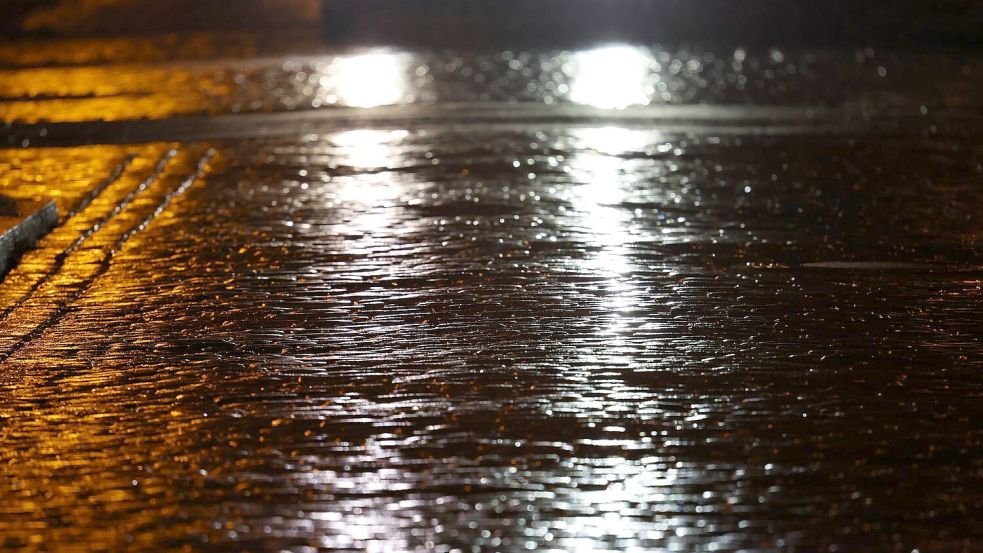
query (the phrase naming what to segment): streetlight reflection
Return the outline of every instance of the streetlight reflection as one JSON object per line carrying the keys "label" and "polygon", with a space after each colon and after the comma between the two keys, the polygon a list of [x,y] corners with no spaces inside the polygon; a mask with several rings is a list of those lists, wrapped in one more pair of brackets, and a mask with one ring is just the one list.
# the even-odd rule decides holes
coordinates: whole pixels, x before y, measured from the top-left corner
{"label": "streetlight reflection", "polygon": [[405,130],[395,130],[391,131],[370,129],[359,129],[331,134],[330,141],[338,147],[341,154],[338,158],[338,162],[358,170],[390,168],[399,161],[396,146],[410,134]]}
{"label": "streetlight reflection", "polygon": [[398,145],[408,136],[408,131],[389,131],[365,129],[337,133],[329,137],[329,141],[337,148],[337,164],[348,167],[352,174],[340,176],[334,179],[333,199],[347,216],[343,230],[362,236],[368,249],[377,239],[373,236],[394,224],[393,211],[395,201],[404,190],[401,181],[393,176],[388,170],[399,163]]}
{"label": "streetlight reflection", "polygon": [[[593,269],[616,277],[629,272],[631,268],[627,256],[627,245],[632,239],[628,228],[631,216],[619,204],[625,200],[627,188],[633,178],[631,172],[623,170],[626,162],[621,156],[626,153],[643,150],[652,138],[651,133],[615,127],[580,129],[575,136],[582,151],[570,160],[572,170],[582,175],[577,178],[584,183],[577,188],[576,209],[583,214],[582,220],[587,234],[595,245],[600,248]],[[619,286],[615,277],[611,285]]]}

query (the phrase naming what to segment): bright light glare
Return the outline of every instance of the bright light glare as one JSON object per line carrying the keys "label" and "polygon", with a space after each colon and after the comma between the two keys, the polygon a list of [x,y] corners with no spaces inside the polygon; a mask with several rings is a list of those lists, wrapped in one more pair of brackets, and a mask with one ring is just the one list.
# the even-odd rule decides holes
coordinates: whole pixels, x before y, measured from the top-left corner
{"label": "bright light glare", "polygon": [[395,104],[402,100],[407,93],[408,81],[409,55],[400,53],[375,52],[336,58],[321,78],[320,83],[328,102],[357,107],[372,107]]}
{"label": "bright light glare", "polygon": [[650,102],[654,90],[648,82],[653,60],[640,48],[622,45],[617,45],[574,53],[575,73],[570,86],[570,101],[606,109],[621,109],[633,105],[644,105]]}

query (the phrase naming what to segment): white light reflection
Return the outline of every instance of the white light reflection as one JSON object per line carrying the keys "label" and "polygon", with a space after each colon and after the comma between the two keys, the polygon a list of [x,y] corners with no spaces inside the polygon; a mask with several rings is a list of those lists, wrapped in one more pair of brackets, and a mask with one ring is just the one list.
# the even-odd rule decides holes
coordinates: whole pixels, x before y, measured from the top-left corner
{"label": "white light reflection", "polygon": [[[396,221],[394,212],[398,197],[405,192],[405,183],[388,170],[400,164],[398,146],[407,135],[407,131],[355,130],[336,133],[328,138],[337,148],[336,164],[347,166],[356,171],[355,174],[336,177],[333,181],[331,206],[338,208],[347,215],[340,231],[362,235],[364,248],[372,248],[376,239],[372,236],[382,232],[389,233],[397,232],[392,228]],[[360,247],[358,243],[351,243],[348,249]]]}
{"label": "white light reflection", "polygon": [[[551,404],[552,412],[572,413],[607,433],[589,443],[628,451],[652,448],[654,441],[665,439],[656,435],[632,435],[616,424],[620,419],[667,420],[673,415],[648,388],[631,386],[613,367],[633,367],[639,365],[639,350],[659,344],[657,334],[653,337],[651,325],[658,324],[646,306],[660,299],[633,274],[640,267],[632,257],[632,243],[649,239],[634,226],[635,211],[624,204],[652,193],[652,183],[641,184],[652,161],[632,154],[647,151],[665,140],[658,132],[612,127],[578,130],[574,135],[574,154],[569,159],[572,180],[579,184],[569,199],[577,215],[577,225],[592,253],[578,263],[577,270],[601,278],[600,287],[605,291],[600,308],[602,319],[596,330],[601,346],[580,348],[574,367],[580,368],[584,385]],[[698,467],[686,466],[673,459],[653,454],[639,459],[616,456],[594,460],[582,470],[600,484],[593,489],[580,488],[570,492],[569,503],[585,514],[567,519],[557,544],[567,551],[651,550],[656,551],[691,551],[695,534],[703,531],[687,503],[700,502],[699,509],[713,509],[712,499],[687,495],[685,487],[706,477]],[[727,537],[709,538],[725,544]],[[644,340],[638,334],[645,325]]]}
{"label": "white light reflection", "polygon": [[[590,241],[601,250],[590,263],[591,269],[600,273],[610,275],[609,288],[616,289],[624,288],[619,276],[628,273],[631,268],[627,258],[631,235],[629,228],[632,215],[619,205],[626,199],[626,187],[630,185],[634,177],[631,171],[625,171],[626,160],[619,155],[643,150],[652,140],[651,132],[612,127],[577,130],[576,135],[580,152],[570,160],[570,166],[576,176],[576,180],[583,183],[576,189],[575,208],[582,215],[582,221]],[[627,303],[631,298],[621,298]]]}
{"label": "white light reflection", "polygon": [[570,150],[576,152],[567,159],[572,184],[567,199],[572,209],[574,218],[571,223],[575,241],[583,245],[586,256],[570,260],[568,271],[593,277],[591,287],[599,292],[596,318],[593,322],[596,346],[578,348],[573,366],[582,380],[590,383],[553,402],[550,410],[559,413],[569,413],[584,421],[621,417],[633,409],[631,391],[617,373],[604,373],[608,367],[631,367],[636,361],[636,347],[633,336],[642,315],[637,311],[650,300],[634,274],[635,264],[631,257],[631,243],[637,239],[633,230],[634,210],[626,209],[624,203],[632,195],[633,183],[638,174],[636,163],[619,155],[627,152],[642,151],[653,138],[652,132],[608,127],[576,130]]}
{"label": "white light reflection", "polygon": [[[318,469],[294,472],[294,484],[304,489],[316,489],[327,495],[376,495],[381,498],[376,501],[367,501],[356,498],[334,501],[319,509],[317,503],[312,503],[311,508],[292,521],[303,532],[316,537],[318,545],[326,550],[356,549],[372,553],[409,550],[415,541],[439,540],[439,532],[429,528],[424,536],[415,521],[424,519],[429,503],[399,496],[419,488],[421,483],[412,472],[396,468],[382,468],[372,471],[353,471],[337,466],[317,467],[321,460],[313,455],[309,460],[309,465]],[[364,444],[352,444],[349,458],[354,462],[367,465],[375,463],[396,467],[409,462],[402,459],[401,451],[409,446],[404,440],[393,434],[384,433],[369,437]],[[341,416],[332,411],[334,417]]]}
{"label": "white light reflection", "polygon": [[373,107],[395,104],[405,100],[409,90],[409,77],[410,55],[406,53],[379,51],[335,58],[328,66],[321,70],[323,73],[319,80],[321,91],[318,96],[322,103],[337,104],[355,107]]}
{"label": "white light reflection", "polygon": [[390,168],[398,163],[398,157],[395,147],[410,134],[405,130],[388,131],[365,129],[354,130],[341,132],[331,135],[330,141],[339,147],[342,155],[338,157],[339,164],[345,165],[358,169],[369,169]]}
{"label": "white light reflection", "polygon": [[[665,460],[658,457],[647,457],[639,461],[629,461],[617,457],[604,460],[609,466],[603,468],[610,483],[604,489],[590,490],[579,490],[576,494],[576,504],[589,505],[594,515],[567,519],[567,531],[561,543],[568,552],[582,552],[611,551],[613,543],[627,547],[619,550],[633,549],[641,550],[641,544],[663,543],[675,541],[674,530],[684,525],[684,521],[666,512],[674,502],[664,493],[678,484],[676,470],[665,466]],[[664,513],[654,524],[647,516],[653,511]],[[637,505],[647,505],[643,509]]]}
{"label": "white light reflection", "polygon": [[[293,470],[287,484],[305,490],[315,490],[327,500],[309,502],[292,517],[287,517],[283,526],[295,526],[292,538],[302,534],[324,550],[357,550],[372,553],[415,550],[414,544],[429,542],[441,543],[443,526],[453,526],[455,518],[446,518],[431,498],[416,498],[417,492],[434,484],[429,471],[407,470],[419,460],[405,457],[403,453],[419,446],[421,437],[394,433],[379,427],[373,435],[353,441],[332,441],[327,456],[308,455],[300,463],[292,464]],[[440,395],[423,399],[386,403],[347,394],[313,409],[308,415],[319,421],[349,421],[355,412],[367,420],[385,421],[406,412],[430,419],[445,417],[454,406]],[[420,520],[441,519],[431,526],[420,525]],[[374,360],[373,348],[366,348],[362,355]],[[338,448],[347,448],[344,454],[338,453]],[[448,499],[436,499],[438,505]]]}
{"label": "white light reflection", "polygon": [[650,82],[654,60],[641,48],[624,45],[612,45],[591,50],[576,52],[573,56],[575,71],[570,87],[570,101],[606,109],[622,109],[632,105],[649,105],[655,89]]}

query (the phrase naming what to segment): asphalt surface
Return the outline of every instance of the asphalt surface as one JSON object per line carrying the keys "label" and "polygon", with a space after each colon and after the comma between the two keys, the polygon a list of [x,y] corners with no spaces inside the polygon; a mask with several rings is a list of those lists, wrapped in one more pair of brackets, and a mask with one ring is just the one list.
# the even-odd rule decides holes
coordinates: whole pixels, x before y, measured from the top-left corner
{"label": "asphalt surface", "polygon": [[464,52],[324,51],[252,37],[185,35],[151,39],[87,39],[0,47],[1,191],[23,199],[53,198],[61,223],[0,285],[0,549],[36,551],[872,551],[971,552],[983,550],[983,372],[983,141],[979,135],[982,58],[976,54],[857,51],[714,51],[619,47],[579,51]]}

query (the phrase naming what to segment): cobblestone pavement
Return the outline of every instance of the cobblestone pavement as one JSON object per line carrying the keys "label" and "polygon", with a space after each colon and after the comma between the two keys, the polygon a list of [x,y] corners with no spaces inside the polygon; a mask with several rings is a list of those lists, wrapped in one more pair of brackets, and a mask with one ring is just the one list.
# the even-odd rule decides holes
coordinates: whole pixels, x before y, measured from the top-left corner
{"label": "cobblestone pavement", "polygon": [[980,426],[983,358],[983,141],[979,135],[981,57],[851,51],[708,51],[612,46],[590,50],[491,52],[325,51],[253,38],[177,35],[163,38],[54,41],[33,49],[0,46],[1,192],[23,199],[54,198],[61,223],[0,285],[0,549],[39,551],[587,550],[980,552],[983,535],[983,430]]}

